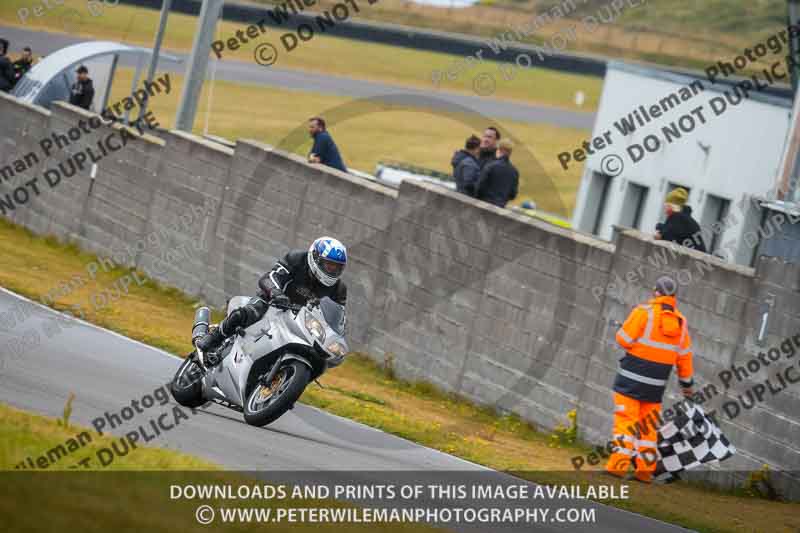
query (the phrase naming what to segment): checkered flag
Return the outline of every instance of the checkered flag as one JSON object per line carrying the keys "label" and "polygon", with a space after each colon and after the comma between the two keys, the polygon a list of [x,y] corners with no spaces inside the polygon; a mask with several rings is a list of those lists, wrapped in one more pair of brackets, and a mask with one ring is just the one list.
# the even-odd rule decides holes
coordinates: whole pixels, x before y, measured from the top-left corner
{"label": "checkered flag", "polygon": [[676,418],[658,429],[658,444],[659,458],[654,475],[655,482],[669,483],[680,479],[679,473],[713,461],[722,461],[735,454],[736,450],[714,422],[697,404],[690,403],[681,405]]}

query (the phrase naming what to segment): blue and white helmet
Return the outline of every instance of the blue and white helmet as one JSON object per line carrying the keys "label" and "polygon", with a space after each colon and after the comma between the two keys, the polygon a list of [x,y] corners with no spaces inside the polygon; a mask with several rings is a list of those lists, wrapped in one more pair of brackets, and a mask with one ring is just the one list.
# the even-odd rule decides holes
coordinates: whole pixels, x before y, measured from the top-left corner
{"label": "blue and white helmet", "polygon": [[313,242],[310,247],[307,255],[309,268],[315,277],[324,285],[329,287],[334,285],[338,280],[343,272],[347,262],[347,254],[345,246],[339,241],[330,237],[320,237]]}

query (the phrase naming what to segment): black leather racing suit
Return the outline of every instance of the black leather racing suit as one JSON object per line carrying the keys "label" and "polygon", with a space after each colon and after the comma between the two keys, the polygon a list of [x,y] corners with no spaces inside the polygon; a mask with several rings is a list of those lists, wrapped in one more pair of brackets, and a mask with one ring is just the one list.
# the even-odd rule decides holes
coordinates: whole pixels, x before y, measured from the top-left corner
{"label": "black leather racing suit", "polygon": [[278,261],[273,268],[259,279],[258,285],[260,290],[258,295],[250,300],[248,304],[233,311],[222,322],[218,331],[222,335],[216,335],[218,343],[233,334],[239,327],[246,328],[261,319],[268,309],[268,302],[276,297],[280,299],[283,294],[293,305],[304,305],[311,299],[320,299],[326,296],[342,305],[346,305],[347,290],[345,284],[339,279],[331,288],[321,284],[310,270],[307,260],[307,251],[301,250],[295,250],[286,254],[284,258]]}

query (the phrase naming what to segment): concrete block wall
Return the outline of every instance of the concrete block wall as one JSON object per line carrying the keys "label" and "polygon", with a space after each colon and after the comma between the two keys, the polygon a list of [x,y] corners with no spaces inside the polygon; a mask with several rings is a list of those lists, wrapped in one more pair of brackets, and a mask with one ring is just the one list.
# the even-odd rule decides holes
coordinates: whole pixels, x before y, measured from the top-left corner
{"label": "concrete block wall", "polygon": [[479,402],[497,406],[502,411],[512,411],[549,429],[565,421],[565,414],[579,404],[589,360],[595,345],[591,332],[595,331],[601,307],[591,296],[592,284],[605,282],[611,247],[593,239],[583,239],[569,231],[493,208],[501,216],[494,221],[495,235],[490,253],[490,262],[483,289],[459,392]]}
{"label": "concrete block wall", "polygon": [[348,291],[350,338],[354,347],[365,348],[377,281],[378,266],[397,197],[396,191],[337,171],[309,165],[301,158],[255,141],[238,141],[225,184],[211,245],[203,294],[211,301],[218,304],[232,294],[253,294],[259,276],[290,249],[306,248],[313,239],[322,235],[333,235],[349,244],[351,262],[348,267]]}
{"label": "concrete block wall", "polygon": [[258,278],[267,264],[271,265],[293,241],[294,219],[306,186],[304,176],[298,176],[293,180],[274,163],[279,157],[264,146],[240,140],[236,145],[226,178],[220,182],[220,205],[213,228],[214,237],[210,247],[204,293],[213,303],[219,304],[232,295],[249,294],[254,292]]}
{"label": "concrete block wall", "polygon": [[[118,151],[107,153],[98,164],[94,179],[91,178],[91,163],[71,178],[62,178],[62,183],[52,190],[50,196],[61,196],[65,190],[70,190],[70,199],[80,211],[80,222],[70,237],[82,247],[100,255],[114,258],[115,262],[130,266],[138,266],[139,253],[121,254],[116,252],[128,243],[134,244],[146,238],[149,224],[149,210],[158,181],[156,171],[163,152],[163,141],[148,135],[141,136],[126,129],[129,137],[122,146],[123,127],[115,124],[98,128],[67,148],[70,153],[75,154],[88,148],[98,153],[97,142],[109,142],[121,147]],[[80,119],[87,120],[92,114],[84,110],[57,104],[54,108],[53,118],[60,119],[58,124],[51,124],[51,130],[66,131],[76,125]],[[54,154],[53,164],[64,164],[64,154]]]}
{"label": "concrete block wall", "polygon": [[[783,476],[785,491],[793,490],[798,497],[797,484],[800,477],[800,362],[800,264],[762,257],[757,263],[750,296],[741,321],[742,339],[727,368],[744,367],[748,374],[741,381],[734,378],[729,389],[724,391],[725,402],[738,403],[738,411],[731,407],[732,418],[725,423],[725,429],[742,450],[735,464],[742,470],[751,470],[764,464],[784,466],[792,475]],[[763,343],[759,345],[757,339],[766,305],[770,304]],[[759,358],[760,368],[755,373],[747,367],[748,361]],[[766,387],[766,392],[759,399],[758,386]],[[774,353],[774,349],[780,352],[776,358],[762,354]]]}
{"label": "concrete block wall", "polygon": [[15,188],[24,187],[29,193],[29,201],[21,206],[15,201],[14,210],[6,212],[6,217],[35,231],[65,237],[75,228],[78,220],[78,210],[71,198],[75,185],[68,184],[59,196],[49,195],[46,202],[36,196],[30,188],[24,185],[31,180],[37,179],[40,192],[48,189],[42,176],[43,172],[49,167],[48,159],[40,146],[40,141],[51,135],[50,126],[51,122],[58,122],[58,118],[53,118],[51,112],[36,106],[18,103],[12,97],[0,92],[0,103],[3,118],[0,128],[0,161],[3,166],[9,165],[14,169],[16,160],[25,160],[25,166],[32,163],[24,172],[16,172],[12,178],[3,181],[0,194],[9,193],[13,196]]}
{"label": "concrete block wall", "polygon": [[[217,306],[233,295],[254,293],[258,277],[290,248],[305,248],[313,238],[327,233],[347,242],[352,260],[345,277],[349,288],[349,336],[353,347],[384,363],[388,358],[400,377],[426,381],[502,412],[513,412],[546,430],[565,422],[567,411],[577,407],[581,435],[590,442],[603,443],[610,437],[612,405],[611,385],[621,351],[614,345],[614,333],[634,305],[648,299],[656,277],[667,270],[687,286],[679,301],[693,328],[698,388],[714,383],[719,391],[707,405],[716,410],[774,374],[774,366],[724,390],[719,373],[800,332],[800,267],[763,259],[755,269],[732,266],[685,249],[675,249],[634,231],[623,231],[614,245],[498,208],[431,185],[403,182],[398,191],[315,164],[256,141],[240,140],[232,150],[185,133],[159,131],[159,137],[135,136],[125,148],[101,160],[94,182],[85,170],[8,215],[11,219],[39,233],[53,234],[106,256],[126,245],[134,251],[121,257],[157,279]],[[800,384],[768,397],[732,420],[718,417],[741,453],[724,467],[750,471],[765,463],[796,474],[800,466],[800,389]],[[0,94],[0,114],[14,119],[0,121],[0,165],[35,149],[40,138],[70,128],[89,114],[63,103],[45,112]],[[13,180],[31,179],[68,157],[61,151]],[[755,347],[764,301],[773,301],[764,347]],[[91,144],[116,130],[117,126],[103,126],[80,142]],[[665,404],[678,400],[678,389],[673,380]],[[714,477],[719,483],[731,483],[735,475]],[[0,195],[15,185],[3,182]],[[784,487],[797,482],[786,475]],[[78,143],[68,153],[82,149]]]}
{"label": "concrete block wall", "polygon": [[204,294],[207,281],[209,252],[214,244],[214,226],[217,220],[233,157],[233,150],[182,132],[171,131],[162,133],[161,137],[164,141],[164,152],[169,156],[160,158],[154,174],[155,181],[148,206],[147,224],[144,243],[133,250],[143,249],[138,255],[136,265],[153,278],[176,287],[191,295]]}
{"label": "concrete block wall", "polygon": [[409,379],[423,379],[449,391],[458,390],[471,334],[477,318],[485,275],[490,267],[490,252],[494,237],[496,213],[479,209],[476,204],[462,201],[458,196],[406,182],[401,185],[389,231],[389,240],[378,257],[380,271],[374,304],[375,314],[371,324],[369,342],[370,352],[381,360],[390,357],[397,374]]}

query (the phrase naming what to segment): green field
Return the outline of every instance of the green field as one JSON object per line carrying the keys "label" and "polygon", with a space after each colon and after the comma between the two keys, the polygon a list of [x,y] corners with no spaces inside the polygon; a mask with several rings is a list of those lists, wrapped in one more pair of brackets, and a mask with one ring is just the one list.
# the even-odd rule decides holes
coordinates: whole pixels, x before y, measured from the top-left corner
{"label": "green field", "polygon": [[[232,139],[251,138],[306,156],[311,144],[306,129],[307,118],[320,115],[325,118],[348,167],[373,173],[379,160],[400,160],[447,173],[451,172],[450,160],[455,149],[463,147],[466,138],[472,133],[479,134],[486,125],[488,120],[475,115],[442,112],[433,109],[396,107],[373,101],[217,81],[214,85],[210,116],[206,114],[210,87],[206,83],[199,105],[195,131],[201,133],[207,121],[210,133]],[[521,123],[509,120],[490,121],[518,142],[512,159],[520,170],[520,191],[515,204],[530,199],[543,209],[566,217],[573,208],[582,170],[582,164],[563,171],[556,157],[559,152],[577,145],[589,135],[587,131],[540,124]],[[172,126],[182,84],[181,77],[170,76],[172,88],[169,94],[161,94],[151,99],[151,107],[161,126]],[[131,70],[119,69],[112,102],[130,93]],[[300,143],[286,141],[298,127]]]}
{"label": "green field", "polygon": [[[382,0],[359,13],[359,18],[484,37],[495,37],[511,29],[520,27],[535,17],[550,14],[550,20],[533,33],[517,37],[523,42],[539,44],[551,41],[557,33],[566,34],[568,27],[576,27],[577,37],[569,39],[566,51],[703,69],[705,65],[738,53],[786,25],[788,3],[784,0],[702,0],[635,0],[622,2],[622,9],[609,11],[610,0],[483,0],[473,7],[452,9],[418,4],[401,0]],[[320,10],[328,9],[339,0],[319,0],[314,8]],[[602,23],[596,29],[582,21],[589,16]],[[264,5],[281,4],[283,0],[256,0]],[[559,19],[557,9],[565,16]]]}
{"label": "green field", "polygon": [[[444,70],[460,57],[318,35],[289,53],[281,52],[274,67],[315,72],[427,89],[435,96],[436,89],[431,77],[434,70]],[[472,94],[473,78],[481,72],[491,73],[496,78],[496,88],[491,97],[590,111],[596,107],[602,84],[600,78],[562,73],[541,69],[518,69],[512,80],[506,80],[493,62],[466,71],[455,80],[444,80],[439,86],[443,90]],[[113,40],[133,44],[152,46],[159,15],[158,11],[121,5],[105,9],[101,16],[93,17],[88,14],[85,0],[63,0],[63,7],[51,2],[55,7],[39,18],[31,17],[23,27],[83,36],[88,38]],[[196,28],[196,18],[172,12],[166,31],[164,49],[175,51],[189,51]],[[223,55],[223,60],[253,61],[254,47],[263,42],[270,42],[280,49],[278,32],[268,32],[261,38]],[[4,0],[0,5],[0,19],[4,24],[22,26],[17,16],[18,9],[29,6],[29,0]],[[217,25],[217,37],[224,40],[232,36],[245,25],[222,21]],[[575,95],[579,90],[586,95],[583,106],[575,105]],[[11,43],[11,50],[15,52],[27,44],[36,49],[35,43]],[[69,14],[75,9],[81,15]]]}

